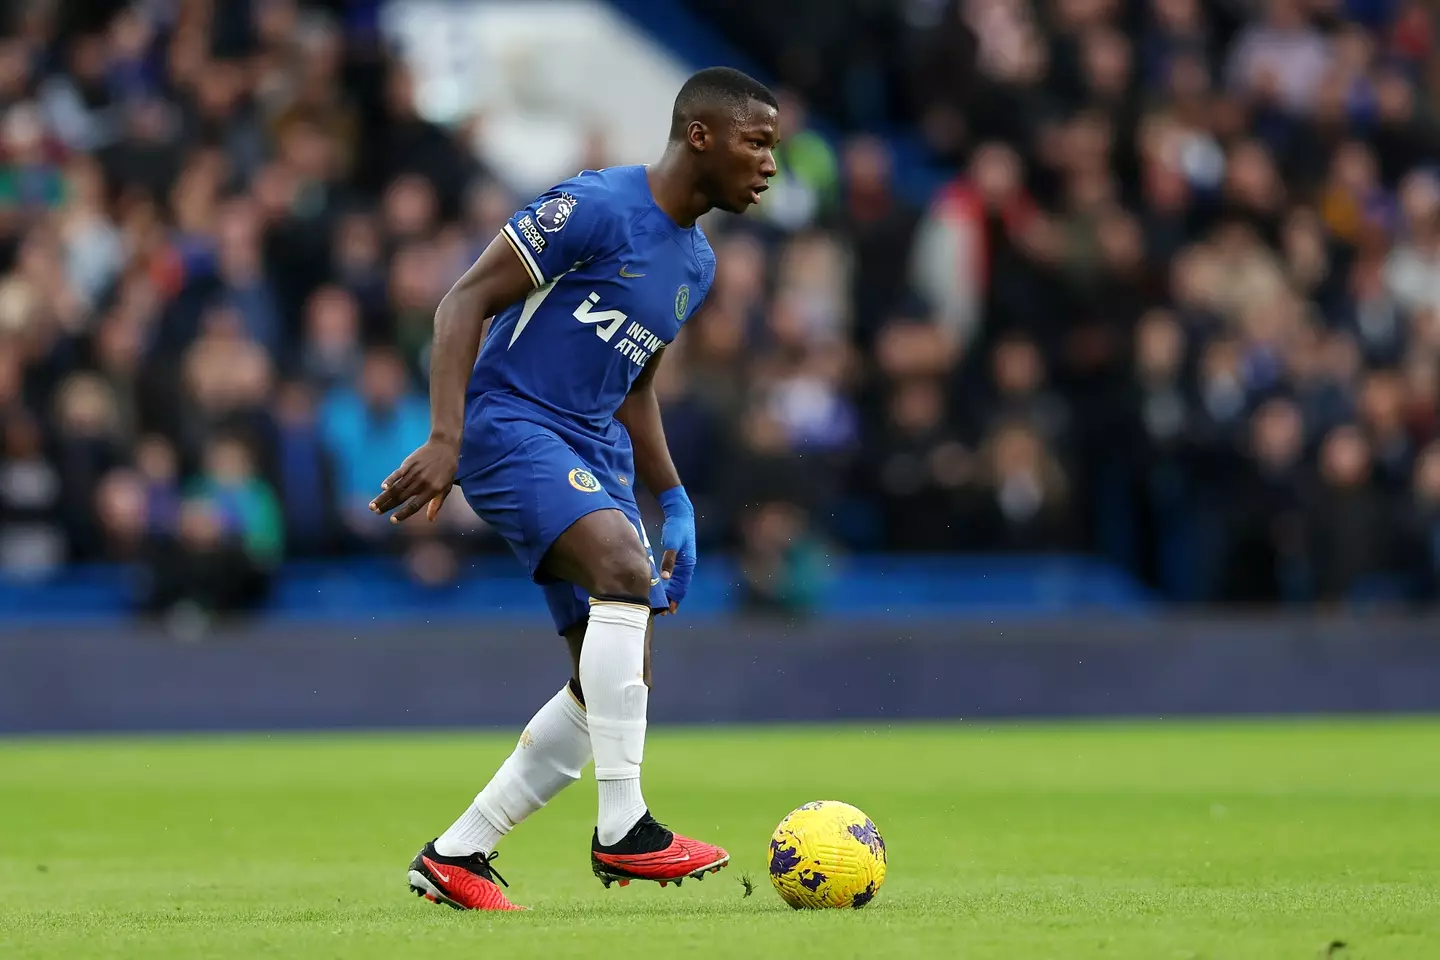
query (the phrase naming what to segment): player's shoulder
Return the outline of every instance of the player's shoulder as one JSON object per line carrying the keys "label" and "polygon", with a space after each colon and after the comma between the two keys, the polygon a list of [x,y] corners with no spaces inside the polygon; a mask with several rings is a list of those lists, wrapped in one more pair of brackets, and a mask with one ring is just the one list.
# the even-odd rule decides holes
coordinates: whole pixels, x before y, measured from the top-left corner
{"label": "player's shoulder", "polygon": [[701,274],[706,291],[714,277],[716,265],[716,255],[702,227],[697,223],[692,231],[693,256]]}
{"label": "player's shoulder", "polygon": [[694,254],[697,261],[702,267],[713,267],[716,261],[716,256],[707,236],[701,225],[697,223],[691,232]]}
{"label": "player's shoulder", "polygon": [[575,214],[581,214],[588,219],[602,218],[631,219],[646,210],[649,196],[643,166],[618,166],[595,170],[587,170],[557,185],[549,191],[537,210],[537,219],[556,216],[566,219]]}

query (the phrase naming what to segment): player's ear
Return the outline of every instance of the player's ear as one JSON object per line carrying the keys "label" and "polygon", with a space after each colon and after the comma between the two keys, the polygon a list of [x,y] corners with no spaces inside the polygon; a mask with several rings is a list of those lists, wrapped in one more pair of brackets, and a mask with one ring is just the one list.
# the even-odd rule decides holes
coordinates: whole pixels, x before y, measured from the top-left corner
{"label": "player's ear", "polygon": [[709,148],[712,137],[711,130],[701,121],[697,119],[690,121],[686,128],[687,140],[691,147],[698,151],[703,151]]}

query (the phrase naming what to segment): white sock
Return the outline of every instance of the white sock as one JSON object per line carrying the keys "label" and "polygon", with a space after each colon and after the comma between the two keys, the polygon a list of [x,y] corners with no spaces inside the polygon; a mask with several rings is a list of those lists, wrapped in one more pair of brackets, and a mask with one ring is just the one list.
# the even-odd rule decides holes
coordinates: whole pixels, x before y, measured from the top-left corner
{"label": "white sock", "polygon": [[464,812],[435,842],[436,851],[445,856],[462,857],[477,853],[489,855],[506,831],[492,823],[473,802]]}
{"label": "white sock", "polygon": [[640,769],[643,759],[648,693],[643,674],[645,636],[651,619],[648,604],[593,600],[580,659],[580,680],[585,696],[599,792],[598,837],[602,846],[619,842],[647,809],[640,788]]}
{"label": "white sock", "polygon": [[624,837],[646,811],[647,807],[641,791],[639,777],[628,779],[598,781],[600,814],[597,826],[600,842],[604,845],[614,844]]}
{"label": "white sock", "polygon": [[538,711],[522,733],[514,751],[458,820],[436,842],[437,852],[447,856],[462,856],[474,853],[490,854],[503,836],[577,779],[591,757],[591,743],[585,708],[579,704],[567,685]]}

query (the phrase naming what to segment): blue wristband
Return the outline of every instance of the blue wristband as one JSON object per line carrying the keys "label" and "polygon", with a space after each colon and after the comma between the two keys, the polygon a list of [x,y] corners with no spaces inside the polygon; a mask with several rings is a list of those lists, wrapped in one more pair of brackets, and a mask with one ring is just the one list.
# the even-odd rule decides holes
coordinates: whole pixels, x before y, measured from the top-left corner
{"label": "blue wristband", "polygon": [[[674,551],[673,566],[665,582],[665,595],[673,607],[685,598],[696,563],[696,519],[693,505],[682,486],[677,485],[659,494],[657,498],[662,507],[665,519],[662,531],[662,547],[666,554]],[[662,569],[661,577],[667,576]]]}
{"label": "blue wristband", "polygon": [[657,500],[667,515],[675,511],[682,510],[693,514],[694,508],[682,484],[677,485],[657,495]]}

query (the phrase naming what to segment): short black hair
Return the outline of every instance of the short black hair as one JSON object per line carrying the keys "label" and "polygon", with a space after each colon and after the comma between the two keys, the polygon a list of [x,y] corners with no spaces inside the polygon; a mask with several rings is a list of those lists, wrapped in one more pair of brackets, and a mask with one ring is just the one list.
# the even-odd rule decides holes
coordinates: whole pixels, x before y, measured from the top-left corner
{"label": "short black hair", "polygon": [[693,74],[683,85],[676,97],[672,113],[671,140],[683,139],[689,122],[700,115],[720,107],[728,107],[738,114],[753,100],[777,109],[779,104],[773,92],[765,85],[739,70],[727,67],[710,67]]}

